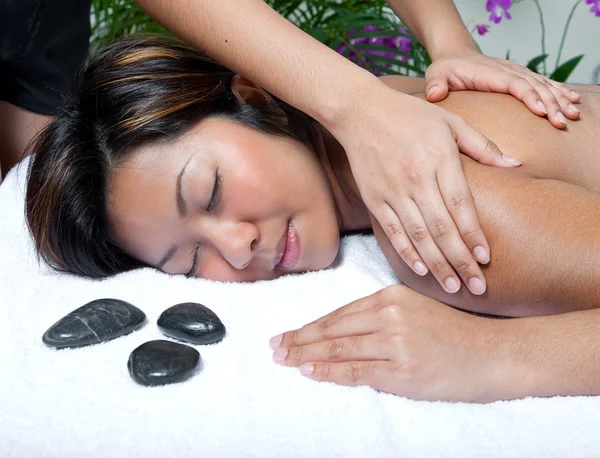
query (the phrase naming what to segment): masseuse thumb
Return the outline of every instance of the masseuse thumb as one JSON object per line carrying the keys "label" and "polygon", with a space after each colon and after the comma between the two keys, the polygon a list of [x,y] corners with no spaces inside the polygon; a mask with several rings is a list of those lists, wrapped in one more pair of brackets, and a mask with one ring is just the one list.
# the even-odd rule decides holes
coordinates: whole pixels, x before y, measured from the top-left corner
{"label": "masseuse thumb", "polygon": [[449,90],[447,79],[441,72],[441,71],[431,67],[427,71],[425,78],[426,88],[425,88],[427,100],[430,102],[439,102],[447,97]]}
{"label": "masseuse thumb", "polygon": [[456,118],[451,124],[459,151],[469,156],[473,159],[482,164],[493,166],[508,167],[520,166],[522,163],[516,159],[505,154],[501,151],[497,145],[472,127],[465,121],[461,118]]}

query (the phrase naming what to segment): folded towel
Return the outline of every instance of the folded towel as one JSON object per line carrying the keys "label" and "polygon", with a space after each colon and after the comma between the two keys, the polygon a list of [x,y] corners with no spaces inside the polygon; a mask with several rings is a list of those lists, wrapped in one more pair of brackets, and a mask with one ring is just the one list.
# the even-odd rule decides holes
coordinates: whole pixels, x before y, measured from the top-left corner
{"label": "folded towel", "polygon": [[[150,269],[142,269],[97,282],[57,273],[37,262],[24,221],[25,164],[12,171],[0,188],[0,457],[42,457],[216,457],[440,457],[499,456],[537,457],[600,456],[600,397],[528,399],[484,405],[420,402],[376,391],[368,387],[347,387],[305,379],[295,368],[285,368],[272,363],[268,339],[274,335],[304,325],[357,298],[363,297],[397,281],[372,236],[351,236],[342,240],[340,261],[330,269],[251,284],[226,284],[163,274]],[[148,340],[165,338],[155,325],[159,314],[173,304],[190,301],[199,302],[211,308],[227,326],[227,337],[216,345],[196,346],[204,361],[204,370],[185,383],[149,388],[138,385],[129,377],[126,362],[131,351]],[[65,314],[91,300],[105,297],[120,298],[140,307],[148,316],[148,323],[139,331],[106,343],[72,350],[55,350],[44,347],[41,338],[45,330]]]}

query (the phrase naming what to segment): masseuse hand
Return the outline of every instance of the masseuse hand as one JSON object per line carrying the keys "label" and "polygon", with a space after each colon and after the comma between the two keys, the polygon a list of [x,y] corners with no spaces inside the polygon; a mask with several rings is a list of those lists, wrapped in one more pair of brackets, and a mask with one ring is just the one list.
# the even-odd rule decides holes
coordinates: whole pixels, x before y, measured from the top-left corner
{"label": "masseuse hand", "polygon": [[365,98],[360,97],[339,130],[332,132],[345,149],[356,181],[366,205],[379,222],[398,254],[418,275],[425,275],[429,268],[442,287],[451,294],[459,290],[461,277],[472,293],[481,294],[485,291],[485,279],[477,261],[486,264],[490,258],[489,246],[479,223],[473,200],[459,159],[459,150],[483,164],[512,168],[520,162],[503,155],[496,145],[470,126],[460,117],[420,99],[395,91],[376,79]]}
{"label": "masseuse hand", "polygon": [[274,350],[273,359],[284,366],[300,367],[300,373],[314,380],[326,381],[348,386],[367,385],[378,390],[420,400],[487,402],[499,399],[519,397],[519,393],[513,393],[510,379],[516,372],[505,352],[505,346],[500,344],[507,321],[476,317],[454,309],[402,286],[395,285],[351,303],[301,328],[272,338],[270,344]]}
{"label": "masseuse hand", "polygon": [[566,118],[575,120],[579,117],[580,111],[572,104],[580,101],[580,95],[570,90],[566,85],[553,81],[522,66],[506,60],[483,55],[476,51],[467,49],[444,56],[438,57],[429,67],[426,74],[426,92],[429,102],[437,102],[445,98],[450,90],[472,90],[510,94],[520,100],[535,114],[541,116],[547,116],[551,123],[558,128],[564,128],[567,122]]}

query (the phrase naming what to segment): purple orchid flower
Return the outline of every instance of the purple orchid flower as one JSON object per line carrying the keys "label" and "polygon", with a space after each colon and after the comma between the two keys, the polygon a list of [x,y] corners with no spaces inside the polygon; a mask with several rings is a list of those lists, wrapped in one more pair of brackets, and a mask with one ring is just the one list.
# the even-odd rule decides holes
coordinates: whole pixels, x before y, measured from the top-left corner
{"label": "purple orchid flower", "polygon": [[600,17],[600,0],[586,0],[586,4],[588,4],[592,5],[591,9],[589,10],[590,12],[595,14],[596,17]]}
{"label": "purple orchid flower", "polygon": [[472,30],[472,32],[477,31],[479,35],[483,36],[484,35],[490,30],[490,25],[481,23],[476,23],[478,24],[475,24]]}
{"label": "purple orchid flower", "polygon": [[489,20],[497,24],[501,21],[504,16],[508,20],[512,19],[509,9],[512,5],[512,0],[488,0],[486,6],[487,11],[491,13]]}
{"label": "purple orchid flower", "polygon": [[[408,54],[411,50],[412,42],[411,38],[400,36],[395,37],[382,36],[374,37],[358,37],[349,39],[350,45],[363,44],[368,44],[390,48],[390,53],[383,50],[362,50],[360,58],[355,51],[351,50],[348,53],[348,58],[363,68],[374,62],[367,55],[386,57],[390,59],[396,59],[402,62],[406,62],[410,59],[406,56],[399,56],[391,51],[396,49]],[[366,25],[362,31],[369,32],[384,30],[380,27],[372,25]],[[346,50],[347,45],[343,44],[338,47],[336,51],[341,54]],[[383,72],[376,68],[371,68],[372,73],[379,75]],[[388,68],[393,64],[387,63],[378,63],[378,65]],[[361,31],[350,30],[347,35],[359,34]],[[401,27],[397,30],[403,34],[407,34],[407,31]]]}

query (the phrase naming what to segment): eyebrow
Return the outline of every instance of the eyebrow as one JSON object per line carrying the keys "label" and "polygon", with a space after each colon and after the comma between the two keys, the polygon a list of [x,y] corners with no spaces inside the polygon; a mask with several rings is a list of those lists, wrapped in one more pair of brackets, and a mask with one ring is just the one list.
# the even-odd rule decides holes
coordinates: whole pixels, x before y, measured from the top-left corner
{"label": "eyebrow", "polygon": [[[193,156],[191,156],[186,162],[179,173],[176,180],[176,204],[178,212],[180,218],[184,218],[187,214],[187,205],[182,193],[182,178],[185,172],[187,167]],[[178,245],[172,245],[168,251],[159,262],[157,265],[157,269],[161,270],[168,261],[171,260],[178,249]]]}
{"label": "eyebrow", "polygon": [[182,193],[182,178],[185,172],[187,167],[193,156],[192,155],[187,161],[182,168],[176,179],[176,202],[178,213],[180,218],[184,218],[187,214],[187,205]]}

